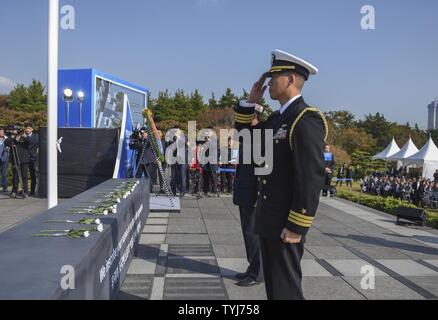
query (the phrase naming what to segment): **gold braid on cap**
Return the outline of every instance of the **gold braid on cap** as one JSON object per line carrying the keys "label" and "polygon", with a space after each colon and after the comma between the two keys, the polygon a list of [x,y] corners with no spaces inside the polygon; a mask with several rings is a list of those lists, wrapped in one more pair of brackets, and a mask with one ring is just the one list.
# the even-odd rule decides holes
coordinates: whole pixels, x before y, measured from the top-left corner
{"label": "gold braid on cap", "polygon": [[292,124],[289,136],[289,141],[291,150],[293,150],[292,142],[292,138],[294,130],[297,125],[303,116],[308,112],[314,112],[318,113],[321,117],[324,126],[325,132],[324,140],[325,144],[327,142],[328,134],[328,124],[326,119],[324,115],[319,109],[311,107],[304,109],[298,116]]}

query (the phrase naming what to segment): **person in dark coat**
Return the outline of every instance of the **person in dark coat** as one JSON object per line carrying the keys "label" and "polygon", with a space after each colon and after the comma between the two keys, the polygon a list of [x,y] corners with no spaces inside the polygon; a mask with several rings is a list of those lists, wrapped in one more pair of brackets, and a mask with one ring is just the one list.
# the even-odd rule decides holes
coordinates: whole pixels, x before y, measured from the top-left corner
{"label": "person in dark coat", "polygon": [[143,174],[150,179],[150,192],[153,193],[153,182],[156,181],[156,172],[157,174],[156,165],[156,159],[154,153],[152,149],[153,148],[148,135],[146,128],[142,128],[140,131],[140,136],[135,139],[131,139],[129,146],[131,150],[137,150],[137,157],[136,161],[137,169],[135,174],[136,178],[141,178]]}
{"label": "person in dark coat", "polygon": [[[12,168],[12,183],[13,185],[11,195],[12,198],[16,198],[20,193],[23,198],[28,198],[28,175],[30,159],[29,156],[29,138],[24,135],[22,131],[18,131],[14,130],[12,133],[11,139],[6,140],[5,143],[6,147],[9,149],[10,161]],[[19,193],[19,188],[21,184],[22,191]]]}
{"label": "person in dark coat", "polygon": [[[260,244],[258,235],[255,231],[256,215],[256,209],[258,180],[255,174],[253,163],[244,163],[244,157],[243,155],[244,149],[252,150],[252,145],[247,145],[249,142],[240,137],[239,146],[239,161],[236,170],[236,174],[234,179],[233,194],[233,204],[239,206],[239,210],[242,230],[245,246],[248,265],[247,270],[243,273],[237,274],[236,277],[239,281],[236,285],[243,286],[253,286],[261,283],[263,279]],[[240,118],[235,118],[235,128],[239,130],[243,129],[249,123],[254,120],[249,119],[243,122]]]}
{"label": "person in dark coat", "polygon": [[25,135],[29,141],[29,170],[31,182],[30,196],[35,196],[35,192],[37,183],[37,170],[38,166],[37,162],[38,158],[38,153],[39,137],[37,133],[34,133],[34,130],[32,126],[28,125],[25,129]]}

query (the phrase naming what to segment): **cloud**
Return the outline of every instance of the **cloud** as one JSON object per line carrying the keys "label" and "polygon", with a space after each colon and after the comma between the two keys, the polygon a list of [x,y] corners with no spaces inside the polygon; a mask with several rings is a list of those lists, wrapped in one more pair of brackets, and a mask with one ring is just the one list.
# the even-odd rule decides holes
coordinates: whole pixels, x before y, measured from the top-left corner
{"label": "cloud", "polygon": [[0,94],[7,93],[8,93],[15,87],[16,83],[13,81],[5,77],[1,76],[0,77]]}
{"label": "cloud", "polygon": [[218,4],[220,0],[197,0],[195,4],[195,7],[201,7],[210,6],[214,6]]}

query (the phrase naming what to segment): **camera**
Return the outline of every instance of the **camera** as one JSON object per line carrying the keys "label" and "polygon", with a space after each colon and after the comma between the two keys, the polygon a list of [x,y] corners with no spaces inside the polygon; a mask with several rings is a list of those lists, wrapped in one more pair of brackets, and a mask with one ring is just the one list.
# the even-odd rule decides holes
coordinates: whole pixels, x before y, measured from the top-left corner
{"label": "camera", "polygon": [[24,128],[18,125],[10,125],[5,128],[5,135],[9,138],[13,139],[14,138],[18,135],[23,135],[24,133]]}

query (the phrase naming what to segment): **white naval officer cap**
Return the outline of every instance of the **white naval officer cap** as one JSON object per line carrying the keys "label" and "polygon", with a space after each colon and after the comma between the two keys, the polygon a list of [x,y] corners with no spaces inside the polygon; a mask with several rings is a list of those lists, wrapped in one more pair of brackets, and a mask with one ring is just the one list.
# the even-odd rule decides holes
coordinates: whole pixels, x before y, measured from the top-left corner
{"label": "white naval officer cap", "polygon": [[263,75],[270,77],[277,72],[292,71],[297,73],[303,76],[307,81],[310,75],[315,75],[318,73],[318,69],[314,66],[308,62],[291,54],[281,50],[276,50],[272,51],[272,56],[271,69]]}

